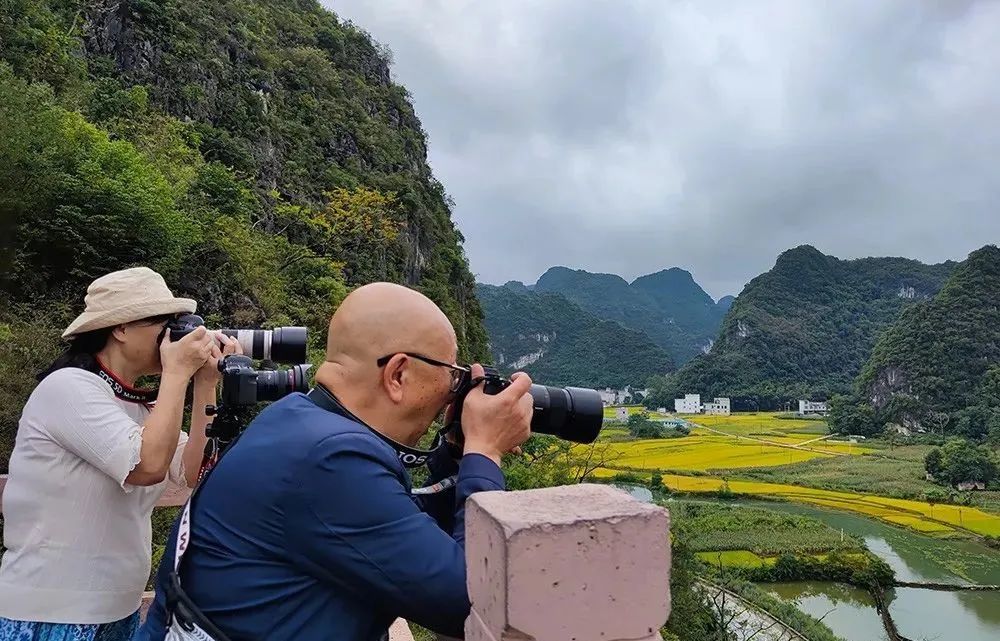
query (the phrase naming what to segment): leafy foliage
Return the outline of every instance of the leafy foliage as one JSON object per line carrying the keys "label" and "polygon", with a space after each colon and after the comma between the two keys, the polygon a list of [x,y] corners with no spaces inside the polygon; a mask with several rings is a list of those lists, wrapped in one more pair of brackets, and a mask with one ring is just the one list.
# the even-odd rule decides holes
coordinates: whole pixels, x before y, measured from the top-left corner
{"label": "leafy foliage", "polygon": [[963,482],[972,482],[991,483],[997,476],[997,464],[991,451],[987,447],[976,446],[964,439],[953,438],[948,440],[942,448],[935,448],[928,453],[925,459],[925,470],[937,479],[946,481],[953,486]]}
{"label": "leafy foliage", "polygon": [[643,333],[627,329],[616,323],[599,319],[558,294],[542,293],[479,284],[477,294],[485,312],[485,323],[490,336],[490,345],[494,360],[502,370],[509,372],[520,368],[530,374],[537,382],[552,385],[623,388],[627,385],[639,386],[653,373],[670,371],[674,368],[670,357]]}
{"label": "leafy foliage", "polygon": [[690,434],[690,429],[685,426],[679,426],[672,428],[665,426],[662,422],[651,420],[648,412],[640,412],[629,415],[626,425],[630,436],[635,438],[646,439],[669,438],[686,436]]}
{"label": "leafy foliage", "polygon": [[937,295],[906,310],[878,341],[868,362],[857,378],[855,394],[843,401],[844,415],[835,414],[834,424],[842,430],[844,425],[867,426],[867,433],[878,432],[887,422],[982,440],[1000,421],[1000,248],[990,245],[973,252],[954,272]]}
{"label": "leafy foliage", "polygon": [[[365,32],[340,20],[313,0],[223,0],[211,3],[182,0],[115,2],[7,0],[0,4],[0,228],[0,320],[14,333],[0,360],[0,368],[32,373],[50,357],[44,342],[58,348],[58,333],[79,309],[86,284],[106,272],[142,263],[162,273],[176,293],[198,299],[200,313],[214,325],[265,327],[300,323],[310,327],[314,350],[321,348],[329,315],[352,287],[374,280],[391,280],[415,287],[436,301],[456,325],[462,360],[482,360],[487,354],[487,339],[460,235],[450,217],[450,201],[426,163],[426,138],[405,90],[390,80],[388,55]],[[4,385],[0,407],[21,408],[31,385]],[[0,428],[5,449],[16,425],[5,413]],[[45,321],[34,331],[17,323],[26,312]]]}
{"label": "leafy foliage", "polygon": [[902,258],[869,258],[845,261],[823,254],[811,246],[801,246],[782,253],[771,270],[753,279],[737,297],[723,320],[719,336],[709,353],[695,358],[673,375],[659,380],[649,406],[663,405],[684,392],[697,392],[707,397],[726,396],[733,398],[734,409],[777,409],[785,401],[801,398],[828,399],[833,393],[847,393],[881,332],[896,319],[902,309],[936,294],[952,269],[951,263],[930,266]]}

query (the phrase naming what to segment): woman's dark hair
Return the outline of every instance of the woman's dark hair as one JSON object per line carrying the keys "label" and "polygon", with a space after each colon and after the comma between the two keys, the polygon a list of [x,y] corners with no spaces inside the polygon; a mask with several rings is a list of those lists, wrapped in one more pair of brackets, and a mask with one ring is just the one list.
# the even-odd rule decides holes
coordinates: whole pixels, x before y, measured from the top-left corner
{"label": "woman's dark hair", "polygon": [[36,378],[39,382],[52,373],[60,369],[68,367],[75,367],[91,371],[96,371],[98,367],[95,356],[99,352],[104,348],[115,327],[107,327],[79,334],[72,339],[67,349],[53,361],[49,367],[37,374]]}
{"label": "woman's dark hair", "polygon": [[[55,359],[49,367],[36,375],[36,380],[40,382],[50,374],[60,369],[68,367],[76,367],[93,372],[97,372],[99,368],[95,355],[103,349],[114,330],[114,326],[82,333],[74,337],[65,352]],[[153,324],[165,322],[175,317],[177,314],[165,314],[134,321]]]}

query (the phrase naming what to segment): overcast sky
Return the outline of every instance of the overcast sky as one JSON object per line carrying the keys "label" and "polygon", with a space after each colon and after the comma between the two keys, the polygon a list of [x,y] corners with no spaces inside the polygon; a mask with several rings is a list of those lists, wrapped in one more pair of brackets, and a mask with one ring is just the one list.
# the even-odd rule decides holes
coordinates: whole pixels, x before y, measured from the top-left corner
{"label": "overcast sky", "polygon": [[428,135],[430,165],[455,202],[454,219],[466,238],[465,249],[478,281],[496,284],[512,279],[532,283],[552,264],[619,274],[627,279],[672,266],[687,268],[713,297],[737,293],[749,279],[770,268],[779,252],[805,242],[841,258],[894,255],[934,262],[961,258],[975,248],[1000,239],[1000,2],[849,0],[767,2],[544,0],[323,0],[323,4],[363,28],[394,52],[393,78],[408,89]]}

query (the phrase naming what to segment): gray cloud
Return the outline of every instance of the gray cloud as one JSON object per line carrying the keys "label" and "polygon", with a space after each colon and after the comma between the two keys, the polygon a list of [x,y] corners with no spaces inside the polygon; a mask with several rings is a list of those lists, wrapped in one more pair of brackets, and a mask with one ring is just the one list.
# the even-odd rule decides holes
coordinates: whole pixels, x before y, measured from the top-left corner
{"label": "gray cloud", "polygon": [[907,256],[930,262],[961,258],[984,243],[999,242],[1000,83],[1000,3],[896,0],[713,2],[703,0],[630,2],[564,0],[484,2],[392,0],[323,2],[394,51],[393,76],[410,91],[430,140],[430,164],[455,201],[455,219],[466,238],[466,251],[479,281],[533,280],[555,264],[634,277],[670,266],[686,267],[714,297],[738,292],[751,277],[770,268],[779,252],[805,242],[843,258],[877,255]]}

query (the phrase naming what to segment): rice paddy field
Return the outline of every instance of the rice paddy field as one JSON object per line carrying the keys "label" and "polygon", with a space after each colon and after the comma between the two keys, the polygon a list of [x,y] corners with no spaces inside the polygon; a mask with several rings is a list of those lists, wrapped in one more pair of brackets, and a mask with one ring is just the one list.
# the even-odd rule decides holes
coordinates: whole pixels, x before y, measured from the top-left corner
{"label": "rice paddy field", "polygon": [[681,501],[673,501],[670,506],[674,532],[685,539],[687,544],[702,561],[716,566],[751,569],[774,565],[779,555],[789,553],[824,560],[830,552],[837,551],[864,558],[867,551],[862,540],[836,530],[813,518],[787,514],[757,507]]}
{"label": "rice paddy field", "polygon": [[[663,478],[664,485],[672,491],[690,493],[718,493],[726,483],[732,493],[793,501],[857,513],[929,534],[939,536],[957,535],[964,531],[986,536],[1000,537],[1000,516],[967,506],[933,505],[920,501],[889,498],[875,495],[832,491],[791,485],[735,480],[725,480],[710,476],[687,476],[667,473]],[[611,477],[621,471],[604,468],[594,474],[599,477]]]}
{"label": "rice paddy field", "polygon": [[[614,467],[643,470],[709,471],[787,465],[822,457],[859,454],[870,451],[862,446],[845,442],[817,441],[817,421],[780,419],[774,414],[737,414],[730,416],[692,416],[686,418],[695,426],[691,434],[685,438],[637,440],[615,443],[613,449]],[[612,428],[608,436],[618,436]],[[825,423],[819,422],[826,434]]]}
{"label": "rice paddy field", "polygon": [[[879,487],[879,482],[857,483],[844,479],[842,488],[801,487],[795,473],[783,475],[785,482],[735,478],[743,469],[756,476],[767,477],[765,468],[792,465],[791,471],[810,462],[818,485],[822,476],[827,484],[861,466],[874,471],[880,467],[877,461],[853,461],[856,456],[877,451],[864,445],[817,440],[817,421],[780,418],[776,415],[760,413],[725,416],[692,416],[687,418],[697,425],[690,436],[681,438],[622,441],[610,438],[611,455],[604,468],[596,472],[597,476],[610,477],[624,470],[648,473],[657,472],[664,475],[663,482],[671,491],[691,493],[718,493],[725,483],[732,493],[787,500],[853,512],[936,536],[952,536],[970,533],[1000,538],[1000,516],[972,506],[934,505],[918,500],[875,495],[865,492]],[[911,479],[910,486],[920,485]]]}

